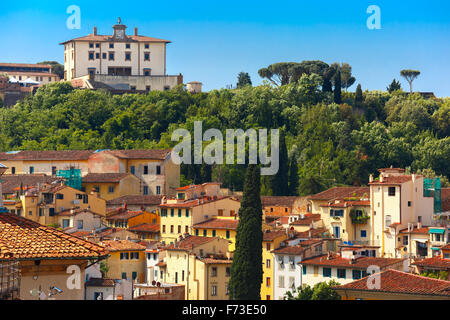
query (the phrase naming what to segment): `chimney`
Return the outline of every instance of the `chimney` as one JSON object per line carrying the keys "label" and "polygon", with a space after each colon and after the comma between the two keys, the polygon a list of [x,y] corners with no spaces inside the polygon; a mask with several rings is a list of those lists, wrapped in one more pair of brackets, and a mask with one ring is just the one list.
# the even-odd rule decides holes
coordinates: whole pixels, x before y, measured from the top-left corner
{"label": "chimney", "polygon": [[379,181],[382,183],[383,183],[383,179],[384,181],[383,176],[383,172],[382,174],[381,172]]}
{"label": "chimney", "polygon": [[94,26],[93,31],[93,35],[97,35],[97,28],[98,27]]}
{"label": "chimney", "polygon": [[138,36],[138,29],[136,26],[134,29],[134,35],[137,36]]}
{"label": "chimney", "polygon": [[373,182],[373,176],[372,173],[369,177],[369,183]]}
{"label": "chimney", "polygon": [[422,227],[422,223],[421,222],[417,222],[417,229],[420,229]]}

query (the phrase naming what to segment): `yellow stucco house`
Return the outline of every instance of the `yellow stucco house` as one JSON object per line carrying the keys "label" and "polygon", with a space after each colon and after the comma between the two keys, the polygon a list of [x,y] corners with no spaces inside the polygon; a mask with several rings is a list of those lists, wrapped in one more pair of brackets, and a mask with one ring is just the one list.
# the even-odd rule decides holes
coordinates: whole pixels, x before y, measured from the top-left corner
{"label": "yellow stucco house", "polygon": [[236,216],[232,217],[218,217],[193,225],[193,232],[196,236],[213,237],[217,237],[228,240],[229,242],[228,250],[231,252],[235,252],[236,232],[239,221]]}
{"label": "yellow stucco house", "polygon": [[90,173],[83,177],[82,178],[82,190],[89,192],[93,190],[98,193],[100,197],[108,201],[122,196],[133,195],[140,195],[141,183],[139,178],[132,174],[126,173]]}
{"label": "yellow stucco house", "polygon": [[137,243],[127,240],[113,240],[109,241],[103,241],[99,243],[109,251],[110,255],[106,262],[109,268],[106,278],[117,279],[123,279],[132,280],[141,283],[145,282],[146,272],[146,264],[145,251],[146,247]]}
{"label": "yellow stucco house", "polygon": [[158,264],[159,269],[162,273],[162,281],[168,283],[182,284],[185,285],[186,300],[228,300],[228,284],[231,274],[231,265],[232,261],[231,256],[227,251],[228,247],[228,241],[220,238],[206,237],[200,237],[187,235],[182,239],[174,244],[168,246],[165,250],[166,251],[164,261]]}
{"label": "yellow stucco house", "polygon": [[234,217],[238,213],[240,206],[240,202],[234,198],[230,197],[216,197],[206,197],[198,199],[189,200],[163,199],[163,203],[159,206],[159,210],[161,218],[161,240],[168,244],[172,243],[185,234],[193,234],[193,227],[194,225],[211,219],[215,217]]}
{"label": "yellow stucco house", "polygon": [[105,216],[106,212],[106,201],[95,194],[90,195],[71,187],[59,184],[47,184],[28,190],[24,195],[20,196],[20,206],[21,215],[26,218],[46,225],[53,224],[57,224],[58,220],[57,213],[72,209],[77,209],[88,210],[98,215]]}
{"label": "yellow stucco house", "polygon": [[262,252],[263,260],[263,281],[261,285],[261,300],[273,300],[274,290],[274,267],[273,254],[271,251],[278,248],[281,242],[287,239],[287,232],[284,230],[266,230],[263,234]]}

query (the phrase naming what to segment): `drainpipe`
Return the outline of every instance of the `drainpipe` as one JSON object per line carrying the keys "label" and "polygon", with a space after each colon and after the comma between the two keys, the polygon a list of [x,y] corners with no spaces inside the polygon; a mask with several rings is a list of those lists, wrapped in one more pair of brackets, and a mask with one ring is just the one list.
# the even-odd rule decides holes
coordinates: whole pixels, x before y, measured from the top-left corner
{"label": "drainpipe", "polygon": [[189,275],[190,277],[189,268],[189,253],[188,251],[186,255],[187,259],[187,270],[186,287],[186,291],[189,296]]}

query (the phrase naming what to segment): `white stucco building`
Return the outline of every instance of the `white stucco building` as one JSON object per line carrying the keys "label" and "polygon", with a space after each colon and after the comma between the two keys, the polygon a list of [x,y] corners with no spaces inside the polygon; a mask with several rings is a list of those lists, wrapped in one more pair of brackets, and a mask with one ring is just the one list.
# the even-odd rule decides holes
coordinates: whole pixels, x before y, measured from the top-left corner
{"label": "white stucco building", "polygon": [[183,82],[182,76],[167,76],[166,71],[166,46],[171,41],[139,35],[136,27],[132,35],[127,34],[127,26],[122,24],[120,18],[118,23],[113,26],[113,35],[99,35],[95,26],[92,34],[63,42],[64,48],[64,79],[68,81],[80,80],[78,86],[93,87],[99,82],[108,87],[121,91],[135,91],[168,90],[174,86]]}
{"label": "white stucco building", "polygon": [[423,226],[431,226],[433,222],[434,201],[433,197],[424,197],[424,176],[413,174],[409,175],[404,173],[405,169],[390,168],[385,169],[380,169],[380,177],[375,181],[371,175],[370,180],[370,213],[371,219],[370,223],[371,231],[370,229],[371,240],[379,243],[381,256],[386,257],[399,258],[404,256],[402,249],[403,245],[398,242],[400,230],[408,228],[408,224],[416,224],[419,229]]}

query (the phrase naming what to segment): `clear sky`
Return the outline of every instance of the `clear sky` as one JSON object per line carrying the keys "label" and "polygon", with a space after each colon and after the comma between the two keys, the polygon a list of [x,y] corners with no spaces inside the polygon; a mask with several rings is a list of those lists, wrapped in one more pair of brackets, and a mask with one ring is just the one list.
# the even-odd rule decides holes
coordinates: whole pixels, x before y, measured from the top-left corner
{"label": "clear sky", "polygon": [[[63,0],[53,1],[1,0],[0,13],[0,62],[33,63],[45,60],[63,61],[63,47],[58,43],[91,33],[94,25],[98,27],[98,34],[112,34],[112,26],[120,16],[131,34],[135,26],[139,28],[139,34],[170,40],[167,55],[167,73],[172,74],[182,73],[187,81],[203,81],[205,90],[225,87],[230,84],[236,84],[237,74],[241,71],[249,72],[254,85],[261,83],[257,70],[272,63],[286,61],[322,60],[328,63],[347,62],[352,65],[354,76],[364,89],[384,90],[393,78],[401,79],[403,89],[408,89],[408,84],[398,75],[401,69],[419,69],[422,73],[414,84],[414,90],[432,91],[439,96],[450,96],[450,1],[446,0],[346,0],[308,0],[248,1],[244,0],[146,1]],[[67,8],[72,4],[81,8],[81,30],[70,30],[66,28]],[[377,5],[381,11],[381,30],[369,30],[365,24],[370,15],[366,11],[369,5]],[[356,84],[350,90],[355,90]]]}

